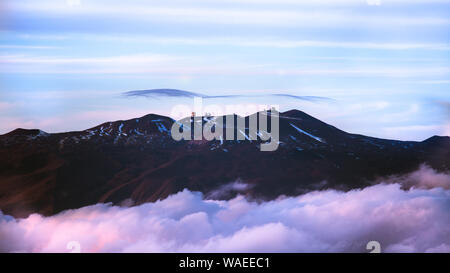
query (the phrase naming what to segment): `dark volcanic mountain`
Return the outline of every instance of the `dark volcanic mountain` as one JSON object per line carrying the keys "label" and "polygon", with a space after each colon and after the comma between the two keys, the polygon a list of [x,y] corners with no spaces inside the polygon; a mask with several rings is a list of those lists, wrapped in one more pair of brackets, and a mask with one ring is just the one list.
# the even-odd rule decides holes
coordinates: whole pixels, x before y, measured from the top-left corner
{"label": "dark volcanic mountain", "polygon": [[[6,214],[22,217],[34,212],[51,215],[67,209],[77,208],[101,202],[112,202],[117,205],[126,200],[131,200],[136,204],[161,199],[186,188],[210,194],[220,189],[232,189],[221,192],[219,198],[231,198],[237,191],[251,198],[272,199],[282,195],[294,195],[311,190],[333,188],[345,190],[367,186],[376,178],[389,175],[406,173],[417,169],[423,162],[440,171],[448,171],[450,167],[450,138],[436,136],[422,142],[401,141],[380,139],[347,133],[320,121],[300,111],[294,110],[280,114],[280,144],[278,150],[271,152],[260,152],[259,141],[184,141],[174,141],[169,133],[174,120],[165,116],[151,115],[125,121],[108,122],[84,131],[52,134],[37,130],[17,129],[0,137],[0,209]],[[236,180],[249,185],[244,187],[226,187]],[[203,118],[203,122],[213,122],[214,118]]]}

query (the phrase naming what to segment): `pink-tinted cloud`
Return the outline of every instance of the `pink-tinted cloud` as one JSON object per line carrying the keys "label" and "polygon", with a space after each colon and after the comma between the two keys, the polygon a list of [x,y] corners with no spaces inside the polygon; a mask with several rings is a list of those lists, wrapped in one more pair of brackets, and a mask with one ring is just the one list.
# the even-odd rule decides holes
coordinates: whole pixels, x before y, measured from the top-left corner
{"label": "pink-tinted cloud", "polygon": [[228,201],[205,200],[201,193],[185,190],[160,201],[133,207],[122,207],[100,204],[63,212],[50,218],[34,214],[23,220],[0,214],[0,252],[18,251],[33,252],[68,252],[67,243],[74,241],[79,242],[82,252],[346,252],[365,252],[366,243],[374,240],[380,242],[383,252],[450,252],[450,191],[438,186],[449,180],[449,175],[437,173],[425,167],[409,175],[427,189],[413,188],[405,192],[400,184],[379,184],[360,190],[345,192],[332,190],[312,192],[300,196],[259,203],[251,202],[240,196]]}
{"label": "pink-tinted cloud", "polygon": [[436,188],[440,187],[444,189],[450,190],[450,173],[440,173],[431,168],[426,165],[421,165],[418,170],[409,174],[397,177],[394,176],[386,181],[391,181],[394,183],[401,183],[406,189],[412,188],[416,188],[427,189]]}

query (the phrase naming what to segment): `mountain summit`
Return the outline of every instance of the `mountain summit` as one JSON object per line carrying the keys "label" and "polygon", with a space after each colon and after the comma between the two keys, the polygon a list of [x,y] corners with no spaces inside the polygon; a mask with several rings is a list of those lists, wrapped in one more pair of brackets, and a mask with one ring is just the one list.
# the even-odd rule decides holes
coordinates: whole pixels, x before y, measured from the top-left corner
{"label": "mountain summit", "polygon": [[50,134],[37,130],[17,129],[0,137],[0,211],[18,217],[23,217],[35,212],[48,215],[101,202],[136,204],[157,200],[187,188],[193,191],[202,191],[208,198],[229,199],[240,193],[250,198],[268,200],[284,195],[297,195],[304,192],[329,188],[347,190],[368,186],[375,178],[406,173],[414,170],[424,163],[444,172],[450,170],[450,137],[434,137],[422,142],[388,140],[347,133],[297,110],[280,113],[280,141],[278,150],[271,152],[261,152],[259,148],[260,141],[240,140],[191,141],[187,140],[177,141],[172,139],[170,131],[174,120],[168,117],[152,114],[129,120],[107,122],[84,131]]}

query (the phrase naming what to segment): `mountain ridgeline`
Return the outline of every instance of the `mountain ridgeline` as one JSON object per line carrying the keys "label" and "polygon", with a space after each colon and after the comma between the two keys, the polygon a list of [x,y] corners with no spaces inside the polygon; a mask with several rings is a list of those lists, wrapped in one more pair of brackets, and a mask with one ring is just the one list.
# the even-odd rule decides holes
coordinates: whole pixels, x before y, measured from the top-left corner
{"label": "mountain ridgeline", "polygon": [[[0,211],[18,217],[25,217],[33,212],[51,216],[64,210],[77,208],[102,202],[111,202],[115,204],[139,204],[159,200],[184,189],[203,192],[207,196],[222,199],[229,199],[240,193],[251,199],[270,200],[282,195],[291,196],[314,190],[332,189],[347,190],[369,186],[376,178],[407,173],[415,170],[424,163],[439,171],[448,171],[450,167],[450,138],[434,136],[422,142],[388,140],[347,133],[297,110],[280,113],[280,137],[278,150],[271,152],[260,152],[260,140],[204,140],[173,140],[170,131],[174,120],[168,117],[150,114],[139,118],[123,121],[107,122],[85,131],[50,134],[37,130],[17,129],[0,137]],[[215,117],[202,117],[203,122],[214,122]],[[235,130],[235,135],[242,134],[248,136],[249,132],[247,127],[244,132]],[[246,186],[242,187],[227,186],[237,182]]]}

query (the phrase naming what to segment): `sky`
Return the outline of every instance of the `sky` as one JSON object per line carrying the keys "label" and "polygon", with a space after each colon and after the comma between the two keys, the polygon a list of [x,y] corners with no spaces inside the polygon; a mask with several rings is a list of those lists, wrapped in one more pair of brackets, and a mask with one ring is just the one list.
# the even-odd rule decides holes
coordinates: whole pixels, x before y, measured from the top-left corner
{"label": "sky", "polygon": [[[298,109],[348,132],[392,139],[421,141],[434,135],[450,135],[450,1],[437,0],[212,0],[118,1],[114,0],[1,0],[0,5],[0,135],[16,128],[38,128],[50,133],[86,129],[107,121],[139,117],[151,113],[170,115],[174,105],[193,104],[192,98],[171,96],[133,97],[122,95],[128,91],[167,88],[180,89],[209,96],[240,95],[206,99],[203,104],[276,104],[283,110]],[[318,96],[330,99],[313,101],[272,94],[287,94],[295,96]]]}

